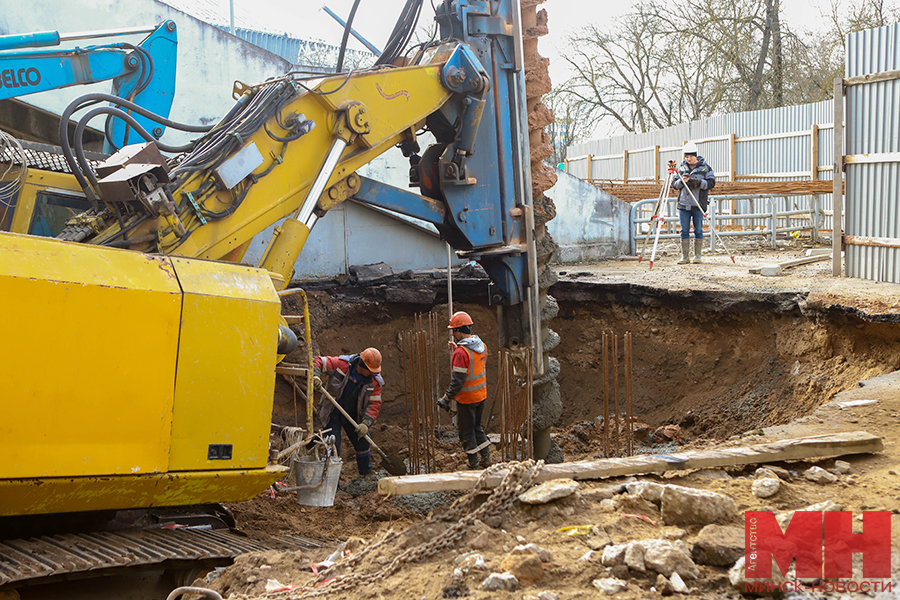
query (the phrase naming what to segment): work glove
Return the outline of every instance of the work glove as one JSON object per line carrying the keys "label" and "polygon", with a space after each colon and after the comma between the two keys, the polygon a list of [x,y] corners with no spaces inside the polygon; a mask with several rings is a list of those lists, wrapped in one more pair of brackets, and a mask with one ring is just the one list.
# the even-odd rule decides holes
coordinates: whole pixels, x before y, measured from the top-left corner
{"label": "work glove", "polygon": [[691,177],[688,181],[688,187],[695,189],[699,187],[700,187],[700,180],[697,178]]}
{"label": "work glove", "polygon": [[438,407],[448,412],[450,416],[454,416],[457,411],[453,410],[451,401],[444,395],[438,399],[437,402]]}
{"label": "work glove", "polygon": [[321,389],[322,385],[321,373],[318,369],[314,369],[313,385],[315,389]]}
{"label": "work glove", "polygon": [[362,420],[356,427],[356,433],[361,437],[367,435],[369,429],[374,423],[374,419],[367,415]]}

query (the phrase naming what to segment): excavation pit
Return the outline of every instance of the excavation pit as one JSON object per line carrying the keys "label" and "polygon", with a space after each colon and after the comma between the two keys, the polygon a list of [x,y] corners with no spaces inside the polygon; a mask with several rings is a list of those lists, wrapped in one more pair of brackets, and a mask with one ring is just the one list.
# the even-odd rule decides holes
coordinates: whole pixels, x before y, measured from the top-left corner
{"label": "excavation pit", "polygon": [[[595,423],[602,394],[601,333],[633,333],[634,413],[641,426],[638,450],[669,454],[687,449],[713,453],[784,439],[862,430],[884,439],[883,452],[845,456],[839,481],[827,485],[808,480],[802,472],[814,465],[837,473],[835,459],[785,460],[766,465],[782,480],[776,496],[761,498],[755,495],[757,464],[637,476],[639,481],[685,486],[731,497],[741,510],[791,511],[833,501],[847,510],[898,510],[896,488],[900,350],[899,286],[831,277],[826,264],[789,270],[777,278],[748,277],[748,267],[778,259],[746,256],[735,265],[727,257],[712,256],[702,266],[679,268],[660,261],[652,271],[632,260],[556,268],[560,280],[550,289],[560,308],[550,325],[562,340],[549,354],[559,360],[563,412],[553,431],[568,460],[591,459],[601,454],[600,430]],[[510,549],[524,540],[553,552],[552,567],[529,593],[547,590],[567,596],[581,593],[609,571],[600,561],[604,546],[654,539],[682,539],[690,546],[700,544],[701,527],[669,527],[657,506],[627,492],[624,477],[580,482],[578,493],[545,506],[529,507],[516,503],[501,515],[475,522],[457,547],[391,577],[390,590],[413,597],[438,597],[456,581],[475,589],[490,571],[474,570],[460,580],[455,557],[467,551],[479,552],[490,570],[502,569]],[[269,577],[301,583],[309,576],[301,567],[332,552],[341,541],[378,540],[390,529],[404,532],[399,548],[358,569],[375,571],[404,547],[433,539],[447,524],[441,518],[461,492],[381,496],[374,492],[354,494],[352,461],[332,508],[299,508],[293,495],[261,495],[250,502],[229,505],[242,529],[255,538],[287,533],[322,539],[323,548],[281,567],[277,555],[244,559],[210,584],[220,590],[247,590]],[[353,353],[373,343],[384,353],[385,405],[371,435],[388,451],[401,452],[407,446],[398,335],[413,327],[415,314],[432,309],[446,319],[446,282],[437,272],[367,284],[307,283],[317,353]],[[486,296],[485,280],[454,276],[454,308],[470,311],[480,334],[496,352],[495,310],[477,301]],[[727,566],[700,565],[700,577],[688,583],[696,596],[715,597],[728,594]],[[451,435],[438,438],[438,471],[459,471],[465,463],[457,441]],[[285,425],[294,419],[293,393],[284,381],[278,381],[274,418]],[[654,580],[630,571],[627,598],[647,598]],[[561,528],[592,523],[591,535],[569,536]],[[489,400],[493,394],[496,363],[489,363]],[[742,533],[742,514],[723,524]],[[358,597],[358,589],[334,597]],[[374,490],[374,477],[362,481]]]}
{"label": "excavation pit", "polygon": [[[900,369],[900,314],[851,302],[816,291],[807,277],[800,286],[785,282],[778,288],[697,282],[668,280],[671,287],[628,280],[632,276],[561,268],[559,280],[549,291],[559,304],[559,313],[549,324],[562,341],[548,353],[560,362],[559,381],[563,410],[552,431],[567,460],[596,456],[600,451],[600,430],[594,420],[603,413],[602,334],[633,334],[633,399],[640,451],[654,451],[652,446],[664,443],[663,452],[693,441],[723,440],[768,426],[784,424],[809,414],[840,392],[856,387],[859,381]],[[315,354],[351,354],[371,345],[380,348],[384,357],[384,403],[374,435],[387,452],[402,452],[406,447],[404,389],[399,334],[413,328],[415,315],[432,310],[443,320],[448,315],[445,274],[435,272],[395,278],[372,285],[334,282],[305,284],[310,297]],[[496,383],[490,375],[497,372],[497,326],[495,309],[478,301],[488,296],[486,279],[454,276],[454,310],[467,310],[476,322],[475,331],[492,350],[488,364],[488,404],[494,396]],[[281,379],[276,387],[275,422],[289,426],[295,421],[293,390]],[[484,423],[488,433],[497,432],[497,409]],[[445,460],[446,471],[459,468],[458,461]],[[305,363],[303,349],[289,360]],[[846,286],[865,286],[845,278]],[[624,382],[620,377],[620,398],[624,393]],[[619,344],[619,363],[624,360]]]}

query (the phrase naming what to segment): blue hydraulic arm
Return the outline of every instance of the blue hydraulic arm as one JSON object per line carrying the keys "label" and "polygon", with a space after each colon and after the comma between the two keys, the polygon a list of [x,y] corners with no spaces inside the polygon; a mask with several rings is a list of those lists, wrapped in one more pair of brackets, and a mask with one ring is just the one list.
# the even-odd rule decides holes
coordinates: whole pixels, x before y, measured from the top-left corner
{"label": "blue hydraulic arm", "polygon": [[[166,21],[153,28],[136,28],[63,35],[54,31],[0,36],[0,100],[73,86],[113,80],[113,94],[133,102],[160,116],[168,117],[174,98],[177,45],[176,24],[172,21]],[[90,38],[143,33],[150,31],[149,35],[138,45],[123,43],[78,47],[68,50],[35,48],[58,45],[63,42]],[[117,149],[130,142],[140,141],[121,120],[113,120],[108,134]],[[134,113],[133,117],[159,140],[165,130],[164,126]],[[107,149],[113,149],[107,140]]]}
{"label": "blue hydraulic arm", "polygon": [[436,16],[442,40],[455,40],[464,51],[449,56],[448,44],[425,50],[423,61],[446,63],[442,73],[443,85],[455,93],[455,101],[447,103],[427,120],[427,126],[438,141],[420,154],[417,142],[412,139],[400,147],[410,159],[410,186],[419,188],[419,195],[367,180],[354,196],[358,200],[432,222],[458,254],[478,261],[491,277],[490,303],[501,306],[501,343],[534,347],[536,376],[543,372],[531,188],[530,160],[520,28],[520,8],[518,0],[455,0],[438,4]]}

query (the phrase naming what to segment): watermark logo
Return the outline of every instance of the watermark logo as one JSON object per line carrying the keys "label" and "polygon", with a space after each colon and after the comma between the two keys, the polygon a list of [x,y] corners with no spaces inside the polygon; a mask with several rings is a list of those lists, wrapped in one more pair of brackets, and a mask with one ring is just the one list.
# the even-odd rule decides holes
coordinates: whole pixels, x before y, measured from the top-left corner
{"label": "watermark logo", "polygon": [[39,70],[32,67],[31,68],[7,69],[0,71],[0,88],[16,88],[21,87],[36,86],[40,83],[42,78]]}
{"label": "watermark logo", "polygon": [[[862,533],[853,533],[853,513],[849,511],[796,511],[784,532],[772,512],[762,511],[746,511],[745,516],[745,576],[746,580],[761,579],[772,580],[773,561],[782,574],[786,574],[795,560],[795,575],[799,579],[828,580],[853,579],[853,553],[862,554],[862,575],[864,579],[891,579],[891,513],[887,511],[863,511],[862,516]],[[863,584],[868,588],[890,588],[891,582],[841,582],[843,589],[850,583],[856,588]],[[814,586],[819,587],[826,583],[836,588],[837,582],[829,581]],[[794,590],[799,582],[787,582]],[[759,582],[748,581],[747,585],[757,586]]]}

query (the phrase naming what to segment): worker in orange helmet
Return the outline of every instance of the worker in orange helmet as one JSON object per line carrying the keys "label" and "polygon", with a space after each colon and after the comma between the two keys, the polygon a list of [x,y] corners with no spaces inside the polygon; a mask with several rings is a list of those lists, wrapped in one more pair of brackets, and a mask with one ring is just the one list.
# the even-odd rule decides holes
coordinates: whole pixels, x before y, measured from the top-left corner
{"label": "worker in orange helmet", "polygon": [[384,383],[381,373],[382,355],[376,348],[367,348],[357,355],[325,356],[314,357],[314,384],[317,389],[323,387],[333,397],[358,425],[354,428],[346,418],[331,403],[323,398],[317,410],[318,425],[323,429],[330,429],[335,437],[335,449],[340,456],[341,427],[356,450],[356,458],[359,475],[364,476],[372,472],[372,467],[369,444],[365,437],[377,418],[382,404],[382,390]]}
{"label": "worker in orange helmet", "polygon": [[452,352],[451,365],[452,369],[450,385],[445,393],[438,401],[439,407],[453,414],[451,402],[455,400],[457,404],[457,423],[459,439],[467,455],[467,468],[472,469],[485,468],[491,465],[490,443],[483,429],[481,421],[487,395],[486,380],[486,364],[487,349],[483,341],[476,335],[472,334],[473,321],[467,312],[459,311],[452,315],[448,327],[452,332],[453,341],[448,343]]}

